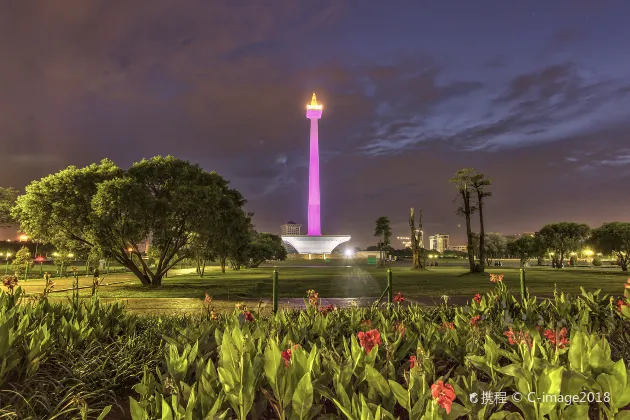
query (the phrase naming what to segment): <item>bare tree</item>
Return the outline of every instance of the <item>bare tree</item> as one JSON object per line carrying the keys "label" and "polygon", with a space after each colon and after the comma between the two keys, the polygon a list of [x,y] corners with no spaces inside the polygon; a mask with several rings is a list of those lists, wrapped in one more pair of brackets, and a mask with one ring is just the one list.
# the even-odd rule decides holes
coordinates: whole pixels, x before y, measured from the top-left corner
{"label": "bare tree", "polygon": [[417,229],[415,225],[414,212],[414,208],[410,208],[410,215],[409,222],[411,233],[411,247],[413,254],[413,269],[424,269],[426,265],[426,262],[424,258],[424,253],[422,247],[423,224],[422,223],[422,209],[419,210],[419,216],[418,225]]}
{"label": "bare tree", "polygon": [[[479,237],[479,255],[481,264],[480,265],[480,271],[484,272],[484,266],[486,262],[485,254],[486,250],[485,243],[486,238],[484,224],[483,207],[484,209],[484,198],[489,197],[493,194],[485,189],[491,185],[491,180],[483,174],[477,173],[471,173],[470,184],[476,195],[477,207],[479,213],[480,228]],[[470,172],[474,172],[473,168]]]}
{"label": "bare tree", "polygon": [[471,203],[471,187],[472,189],[471,177],[474,173],[474,169],[464,168],[456,172],[455,176],[449,181],[455,185],[458,191],[458,195],[455,201],[461,200],[461,204],[457,209],[457,214],[464,216],[466,221],[467,241],[467,247],[470,273],[475,272],[475,264],[472,239],[471,216],[477,208]]}

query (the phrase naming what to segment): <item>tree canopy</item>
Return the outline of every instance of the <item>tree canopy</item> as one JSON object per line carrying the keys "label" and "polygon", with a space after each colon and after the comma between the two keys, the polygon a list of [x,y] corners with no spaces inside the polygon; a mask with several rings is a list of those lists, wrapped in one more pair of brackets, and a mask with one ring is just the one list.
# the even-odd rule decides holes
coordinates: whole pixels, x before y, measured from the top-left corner
{"label": "tree canopy", "polygon": [[248,253],[250,260],[249,267],[257,267],[266,260],[285,260],[287,256],[287,253],[280,236],[269,233],[255,233]]}
{"label": "tree canopy", "polygon": [[515,256],[519,258],[521,267],[531,259],[537,257],[537,245],[536,241],[534,237],[529,235],[525,235],[513,241],[507,242],[507,247],[508,253]]}
{"label": "tree canopy", "polygon": [[0,228],[7,227],[14,223],[13,218],[11,214],[11,210],[14,205],[18,195],[18,191],[13,188],[6,188],[0,187]]}
{"label": "tree canopy", "polygon": [[591,240],[596,249],[606,254],[613,254],[618,260],[623,271],[628,271],[628,267],[630,262],[630,223],[618,222],[605,223],[600,227],[592,230]]}
{"label": "tree canopy", "polygon": [[[244,201],[227,198],[241,196],[238,192],[228,188],[228,182],[216,173],[205,171],[197,165],[170,156],[166,157],[157,156],[134,164],[127,170],[123,170],[107,159],[80,169],[72,166],[27,185],[26,193],[18,198],[12,214],[19,221],[21,230],[30,236],[53,244],[59,249],[87,248],[114,260],[131,270],[144,285],[160,286],[162,278],[169,269],[185,258],[191,250],[191,241],[196,234],[216,232],[221,213],[243,206]],[[150,267],[141,256],[139,244],[144,243],[150,235],[156,252],[155,266]]]}
{"label": "tree canopy", "polygon": [[556,268],[562,268],[564,259],[570,252],[579,250],[585,240],[589,237],[590,229],[586,224],[582,224],[571,222],[560,222],[562,223],[549,224],[545,225],[537,234],[541,244],[551,256],[553,263]]}

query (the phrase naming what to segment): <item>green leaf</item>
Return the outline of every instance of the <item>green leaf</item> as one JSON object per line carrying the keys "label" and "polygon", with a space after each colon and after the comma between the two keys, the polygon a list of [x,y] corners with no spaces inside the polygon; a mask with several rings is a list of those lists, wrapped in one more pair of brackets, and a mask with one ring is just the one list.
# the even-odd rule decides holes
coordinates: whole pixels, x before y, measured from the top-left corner
{"label": "green leaf", "polygon": [[445,419],[450,420],[454,420],[462,416],[464,416],[470,413],[470,410],[461,405],[457,403],[453,403],[451,407],[451,411],[450,413],[446,415]]}
{"label": "green leaf", "polygon": [[390,397],[391,393],[388,383],[382,375],[373,367],[369,365],[365,366],[366,379],[368,382],[368,386],[375,387],[380,394],[387,399]]}
{"label": "green leaf", "polygon": [[394,381],[390,380],[388,382],[392,392],[394,395],[397,401],[405,410],[409,411],[411,410],[410,403],[409,394],[407,390],[400,384]]}
{"label": "green leaf", "polygon": [[574,331],[572,334],[568,355],[571,370],[573,370],[581,373],[585,373],[588,367],[588,356],[585,339],[583,334],[579,331]]}
{"label": "green leaf", "polygon": [[299,381],[292,398],[292,408],[298,419],[303,420],[308,418],[309,412],[313,404],[313,390],[310,373],[306,373]]}
{"label": "green leaf", "polygon": [[623,411],[616,414],[614,418],[616,420],[630,420],[630,411],[628,410],[624,411]]}
{"label": "green leaf", "polygon": [[163,398],[161,408],[162,406],[162,415],[161,419],[164,420],[173,420],[173,418],[172,411],[170,405],[166,402],[165,398],[164,400]]}
{"label": "green leaf", "polygon": [[144,420],[148,419],[148,417],[145,410],[133,397],[129,397],[130,405],[130,409],[131,415],[133,420]]}
{"label": "green leaf", "polygon": [[[561,388],[562,374],[564,367],[550,366],[544,369],[537,382],[537,396],[541,397],[544,395],[559,395]],[[544,416],[548,414],[553,410],[557,403],[554,401],[541,401],[539,404],[539,412],[540,416]]]}
{"label": "green leaf", "polygon": [[112,405],[107,405],[109,406],[106,406],[97,418],[97,420],[103,420],[107,414],[111,411]]}

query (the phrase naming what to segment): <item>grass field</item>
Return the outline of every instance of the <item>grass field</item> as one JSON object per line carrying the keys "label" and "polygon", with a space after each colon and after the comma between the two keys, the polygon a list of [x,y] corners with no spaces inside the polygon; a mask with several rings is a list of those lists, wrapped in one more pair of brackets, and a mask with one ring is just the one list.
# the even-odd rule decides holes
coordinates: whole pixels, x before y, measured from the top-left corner
{"label": "grass field", "polygon": [[[173,270],[168,278],[163,280],[163,287],[154,289],[143,287],[137,278],[129,274],[114,274],[104,277],[104,283],[125,283],[101,287],[98,295],[107,301],[118,299],[128,301],[130,309],[145,312],[180,312],[200,309],[205,292],[212,296],[216,310],[232,309],[235,302],[246,300],[253,301],[263,300],[263,308],[268,310],[268,302],[271,298],[272,274],[274,267],[266,267],[221,273],[217,267],[210,267],[203,278],[198,278],[192,270]],[[278,265],[279,277],[278,293],[281,300],[304,297],[306,290],[315,289],[322,298],[346,298],[377,297],[381,295],[386,286],[386,269],[367,265],[340,266],[313,262],[309,265],[296,266],[289,261]],[[397,263],[392,266],[394,292],[403,292],[407,298],[412,300],[427,297],[450,296],[454,301],[470,299],[472,295],[489,291],[493,286],[488,279],[488,274],[472,275],[462,266],[447,266],[433,267],[421,272],[411,270],[409,263]],[[590,292],[600,288],[604,293],[616,296],[623,294],[623,284],[629,276],[618,269],[567,268],[559,270],[541,267],[527,268],[527,285],[531,294],[544,297],[552,295],[556,284],[558,292],[580,293],[580,285]],[[517,294],[519,288],[519,272],[517,268],[503,267],[491,267],[486,270],[491,273],[503,273],[505,284]],[[55,293],[50,296],[53,300],[64,299],[72,292],[62,290],[72,288],[72,279],[56,279]],[[42,280],[30,280],[21,284],[27,293],[41,293],[44,284]],[[79,277],[79,286],[91,286],[91,277]],[[88,297],[92,291],[89,287],[80,290],[81,296]]]}

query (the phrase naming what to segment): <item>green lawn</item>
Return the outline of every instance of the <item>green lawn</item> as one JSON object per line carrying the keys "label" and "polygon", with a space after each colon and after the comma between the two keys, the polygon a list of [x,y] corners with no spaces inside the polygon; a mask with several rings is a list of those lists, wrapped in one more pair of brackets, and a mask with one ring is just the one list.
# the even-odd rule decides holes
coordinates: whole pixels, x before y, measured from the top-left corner
{"label": "green lawn", "polygon": [[[103,298],[191,298],[202,299],[206,292],[218,300],[267,299],[271,298],[271,279],[273,267],[266,267],[221,273],[217,267],[210,267],[203,279],[195,276],[193,270],[174,270],[168,278],[163,280],[163,287],[155,289],[143,287],[137,279],[129,274],[113,274],[105,277],[105,283],[125,281],[129,283],[102,287],[99,293]],[[324,265],[293,267],[288,262],[278,267],[279,275],[279,298],[302,298],[306,290],[313,289],[319,292],[320,297],[335,298],[370,297],[380,296],[386,286],[386,269],[366,265],[349,267]],[[433,267],[421,272],[411,270],[407,264],[403,263],[392,266],[394,292],[402,291],[408,298],[423,296],[470,296],[490,290],[493,286],[488,279],[488,275],[469,275],[463,267]],[[604,293],[618,295],[623,292],[623,284],[629,276],[618,269],[567,268],[559,270],[548,268],[531,267],[527,269],[527,285],[532,295],[552,295],[555,283],[559,291],[578,293],[581,285],[588,290],[602,289]],[[502,267],[498,268],[493,267],[486,270],[493,273],[503,273],[505,284],[516,293],[519,289],[519,272],[517,268]],[[44,283],[40,279],[21,283],[28,293],[40,292]],[[71,279],[57,279],[56,290],[71,287]],[[80,277],[80,286],[91,285],[91,277]],[[91,289],[82,289],[81,295],[89,295]]]}

